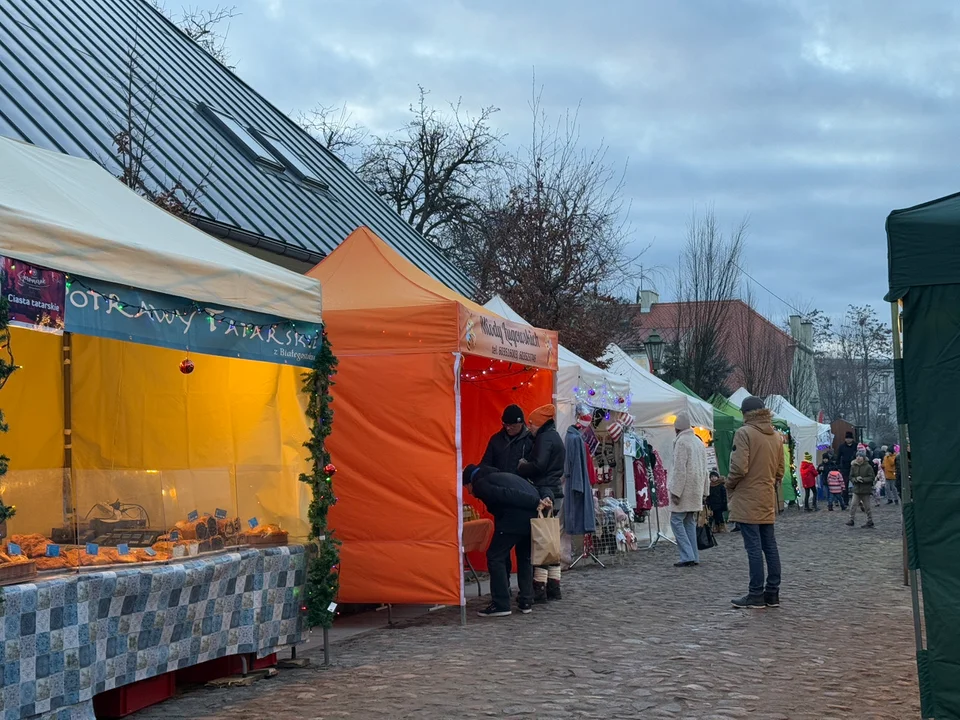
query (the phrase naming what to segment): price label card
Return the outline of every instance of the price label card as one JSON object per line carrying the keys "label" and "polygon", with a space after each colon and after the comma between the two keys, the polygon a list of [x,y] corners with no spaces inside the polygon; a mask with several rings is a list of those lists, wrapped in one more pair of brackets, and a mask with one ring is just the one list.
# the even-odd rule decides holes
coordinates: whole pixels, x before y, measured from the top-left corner
{"label": "price label card", "polygon": [[170,532],[170,537],[171,541],[178,541],[179,539],[179,532],[175,530]]}
{"label": "price label card", "polygon": [[46,557],[60,557],[60,546],[53,544],[48,544],[46,547]]}
{"label": "price label card", "polygon": [[255,529],[259,524],[258,519],[255,517],[248,519],[248,524],[251,529]]}
{"label": "price label card", "polygon": [[86,543],[86,554],[88,555],[95,556],[99,554],[99,546],[95,543]]}
{"label": "price label card", "polygon": [[325,535],[322,535],[317,537],[317,541],[320,542],[321,542],[325,541],[326,537]]}
{"label": "price label card", "polygon": [[129,548],[127,544],[119,544],[117,547],[117,551],[119,555],[129,555]]}
{"label": "price label card", "polygon": [[227,517],[227,511],[218,507],[215,511],[215,518],[218,520],[225,520]]}
{"label": "price label card", "polygon": [[146,548],[144,552],[147,556],[154,557],[157,555],[156,551],[152,548]]}
{"label": "price label card", "polygon": [[188,521],[193,522],[197,521],[199,518],[199,514],[197,510],[194,510],[189,513],[187,517]]}
{"label": "price label card", "polygon": [[10,542],[7,547],[8,553],[11,555],[21,555],[22,553],[21,547],[18,544]]}
{"label": "price label card", "polygon": [[335,611],[337,607],[337,603],[335,602],[331,602],[328,606],[327,610],[332,613],[335,612]]}

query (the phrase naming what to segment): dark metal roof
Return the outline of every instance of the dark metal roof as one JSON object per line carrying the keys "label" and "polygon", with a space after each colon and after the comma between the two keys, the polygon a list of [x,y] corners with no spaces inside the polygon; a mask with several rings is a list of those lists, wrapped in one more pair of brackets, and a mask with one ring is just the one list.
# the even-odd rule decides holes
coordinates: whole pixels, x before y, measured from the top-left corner
{"label": "dark metal roof", "polygon": [[[413,229],[331,152],[178,30],[145,0],[3,0],[0,4],[0,134],[99,162],[117,175],[119,168],[112,137],[124,127],[130,50],[135,48],[138,58],[138,81],[156,86],[156,104],[152,115],[147,174],[159,187],[181,178],[189,188],[202,183],[207,189],[197,201],[196,223],[207,232],[311,263],[319,260],[361,224],[369,227],[406,258],[453,289],[470,297],[473,283],[443,253]],[[250,159],[249,152],[213,121],[205,108],[226,113],[241,123],[279,141],[322,181],[306,182],[296,167],[280,173]]]}

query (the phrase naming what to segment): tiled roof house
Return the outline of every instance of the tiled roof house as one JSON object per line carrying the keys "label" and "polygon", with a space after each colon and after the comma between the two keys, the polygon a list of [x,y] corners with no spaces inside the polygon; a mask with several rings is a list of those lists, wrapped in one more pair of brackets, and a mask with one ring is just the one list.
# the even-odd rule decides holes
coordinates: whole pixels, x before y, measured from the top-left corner
{"label": "tiled roof house", "polygon": [[[360,225],[366,225],[414,264],[458,292],[472,296],[472,282],[430,242],[424,239],[332,153],[227,68],[209,55],[145,0],[4,0],[0,5],[0,135],[99,162],[116,175],[121,172],[113,137],[123,129],[128,106],[137,108],[136,120],[150,129],[145,170],[149,187],[164,188],[181,179],[188,188],[204,186],[189,220],[207,232],[263,258],[302,272],[315,264]],[[133,104],[126,89],[131,78],[135,88]]]}

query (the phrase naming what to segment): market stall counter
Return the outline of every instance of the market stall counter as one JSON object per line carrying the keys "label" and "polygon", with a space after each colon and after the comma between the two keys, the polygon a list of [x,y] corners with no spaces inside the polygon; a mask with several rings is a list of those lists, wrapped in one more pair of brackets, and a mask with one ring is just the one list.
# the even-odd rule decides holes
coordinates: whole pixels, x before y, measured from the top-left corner
{"label": "market stall counter", "polygon": [[306,539],[325,548],[307,511],[315,478],[317,461],[303,447],[316,434],[302,377],[330,350],[320,323],[320,284],[230,248],[138,197],[97,165],[0,138],[0,492],[0,650],[2,654],[2,718],[94,717],[94,697],[121,688],[136,694],[137,684],[228,655],[265,657],[301,641],[308,593]]}

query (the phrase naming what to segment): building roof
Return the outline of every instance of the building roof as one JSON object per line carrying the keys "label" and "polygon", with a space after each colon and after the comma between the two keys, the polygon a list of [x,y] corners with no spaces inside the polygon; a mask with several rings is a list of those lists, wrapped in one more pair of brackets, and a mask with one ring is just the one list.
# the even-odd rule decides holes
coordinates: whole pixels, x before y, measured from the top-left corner
{"label": "building roof", "polygon": [[[793,364],[793,354],[796,344],[791,336],[741,300],[720,301],[727,306],[724,331],[719,339],[725,356],[733,369],[727,381],[729,387],[747,386],[752,393],[762,395],[787,393]],[[655,330],[668,345],[676,341],[682,329],[677,324],[688,322],[695,314],[688,312],[680,313],[680,303],[654,303],[646,312],[638,305],[634,306],[632,334],[627,345],[639,349]]]}
{"label": "building roof", "polygon": [[113,137],[125,127],[131,51],[136,55],[137,106],[142,118],[149,114],[150,138],[145,172],[154,185],[166,188],[181,178],[187,187],[205,186],[191,220],[211,234],[311,264],[319,261],[360,225],[368,226],[408,260],[458,292],[472,297],[474,285],[442,252],[412,228],[330,151],[195,43],[145,0],[17,0],[0,4],[0,135],[102,163],[115,175],[120,173]]}

